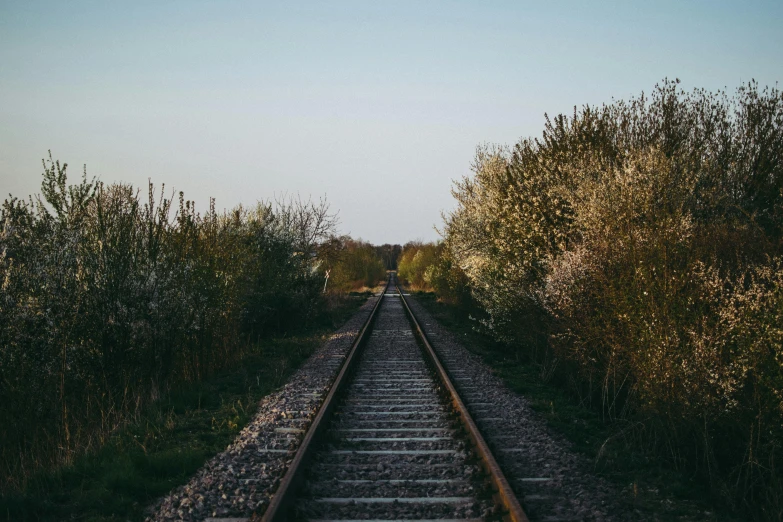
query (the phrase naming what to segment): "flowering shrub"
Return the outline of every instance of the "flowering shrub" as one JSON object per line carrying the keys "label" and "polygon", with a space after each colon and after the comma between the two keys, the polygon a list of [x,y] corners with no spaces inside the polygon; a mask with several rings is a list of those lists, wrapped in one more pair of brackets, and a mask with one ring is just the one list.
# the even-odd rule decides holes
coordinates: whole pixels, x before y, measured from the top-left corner
{"label": "flowering shrub", "polygon": [[128,184],[105,185],[83,177],[77,185],[67,185],[66,165],[50,160],[45,163],[41,196],[26,201],[12,198],[3,202],[0,233],[0,468],[0,488],[20,486],[30,471],[70,461],[75,454],[100,445],[105,436],[164,390],[181,382],[198,380],[240,359],[249,340],[307,319],[320,307],[322,276],[316,269],[316,249],[333,231],[335,221],[326,204],[291,200],[218,214],[213,205],[202,215],[180,192],[178,207],[172,208],[172,200],[156,195],[151,184],[145,200]]}
{"label": "flowering shrub", "polygon": [[775,466],[783,436],[783,381],[781,377],[781,260],[783,242],[783,94],[776,89],[760,90],[754,83],[740,88],[734,97],[697,91],[688,95],[668,80],[647,97],[576,110],[572,117],[549,118],[541,139],[524,139],[513,147],[479,147],[472,176],[455,183],[453,192],[458,208],[446,217],[444,243],[450,261],[463,271],[472,296],[486,313],[485,328],[511,345],[546,354],[546,363],[559,366],[582,395],[611,419],[634,419],[649,443],[681,465],[705,471],[718,489],[732,491],[736,498],[769,511],[783,503],[779,466]]}

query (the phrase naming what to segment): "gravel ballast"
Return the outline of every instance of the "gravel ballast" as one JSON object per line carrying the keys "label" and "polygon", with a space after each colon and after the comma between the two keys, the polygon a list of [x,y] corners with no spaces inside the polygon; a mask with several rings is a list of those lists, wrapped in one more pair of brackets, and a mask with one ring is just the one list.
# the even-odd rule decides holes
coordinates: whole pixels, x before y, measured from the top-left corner
{"label": "gravel ballast", "polygon": [[[376,349],[389,354],[387,361],[358,372],[354,388],[368,387],[363,395],[346,397],[333,429],[343,432],[326,454],[314,459],[306,491],[313,499],[299,503],[301,516],[319,518],[389,518],[390,512],[399,518],[470,518],[489,515],[491,511],[475,502],[477,468],[460,462],[468,449],[446,438],[455,425],[440,413],[422,416],[423,405],[436,391],[424,379],[424,364],[417,363],[403,370],[388,365],[392,351],[405,350],[409,342],[401,324],[387,325],[381,320],[372,336],[387,338]],[[546,421],[532,410],[527,399],[509,390],[480,358],[468,350],[412,296],[408,301],[532,522],[541,521],[616,521],[654,519],[618,500],[622,492],[592,472],[592,462],[571,450],[569,443],[546,426]],[[256,416],[225,451],[211,459],[188,483],[156,502],[146,521],[189,521],[245,519],[253,514],[263,513],[360,329],[378,299],[371,299],[297,370],[287,384],[261,401]],[[398,498],[393,505],[357,503],[356,499],[387,497]],[[433,497],[433,504],[407,504],[406,498]],[[383,455],[378,452],[427,451],[426,455]],[[437,499],[446,499],[448,506],[434,504]],[[461,499],[472,498],[463,507]]]}
{"label": "gravel ballast", "polygon": [[296,520],[348,520],[377,519],[392,520],[473,519],[493,512],[494,505],[483,484],[482,475],[466,439],[458,429],[452,406],[440,393],[440,385],[427,363],[409,322],[401,301],[396,294],[387,294],[378,311],[374,327],[320,445],[315,452],[306,483],[295,501]]}
{"label": "gravel ballast", "polygon": [[145,520],[149,522],[170,521],[200,521],[212,518],[246,518],[255,513],[263,512],[292,459],[305,431],[315,415],[351,346],[379,297],[371,298],[300,367],[283,387],[262,399],[255,416],[226,450],[211,459],[183,486],[177,488],[156,503]]}
{"label": "gravel ballast", "polygon": [[619,493],[609,484],[589,471],[590,463],[568,449],[568,443],[550,431],[543,420],[531,408],[526,398],[511,391],[504,384],[478,356],[470,352],[423,307],[414,298],[405,297],[445,367],[518,497],[531,521],[542,520],[584,521],[641,520],[641,516],[615,501]]}

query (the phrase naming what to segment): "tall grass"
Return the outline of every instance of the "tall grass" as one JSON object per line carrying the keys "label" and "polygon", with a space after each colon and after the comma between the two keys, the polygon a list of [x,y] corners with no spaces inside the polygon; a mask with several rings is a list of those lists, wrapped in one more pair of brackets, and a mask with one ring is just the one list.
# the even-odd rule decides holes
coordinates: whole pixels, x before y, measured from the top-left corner
{"label": "tall grass", "polygon": [[30,473],[71,462],[75,456],[102,445],[109,434],[166,390],[181,383],[197,381],[241,359],[248,341],[307,319],[321,306],[322,275],[317,268],[316,249],[334,231],[335,219],[324,202],[289,200],[217,213],[212,202],[202,214],[180,191],[177,205],[150,184],[144,197],[128,184],[102,184],[83,175],[79,183],[68,185],[67,166],[49,158],[45,163],[41,195],[25,200],[10,198],[2,204],[0,250],[0,489],[21,489]]}
{"label": "tall grass", "polygon": [[499,339],[538,358],[545,375],[559,375],[611,422],[633,427],[636,443],[670,460],[674,466],[705,477],[723,497],[765,519],[783,514],[783,473],[779,464],[783,434],[783,261],[783,94],[777,89],[761,89],[754,83],[739,88],[734,96],[703,91],[683,92],[676,82],[665,81],[648,96],[575,110],[573,115],[548,119],[541,139],[524,139],[512,147],[480,147],[474,165],[474,174],[455,183],[456,210],[446,217],[444,251],[448,261],[464,273],[467,288],[485,313],[484,326]]}

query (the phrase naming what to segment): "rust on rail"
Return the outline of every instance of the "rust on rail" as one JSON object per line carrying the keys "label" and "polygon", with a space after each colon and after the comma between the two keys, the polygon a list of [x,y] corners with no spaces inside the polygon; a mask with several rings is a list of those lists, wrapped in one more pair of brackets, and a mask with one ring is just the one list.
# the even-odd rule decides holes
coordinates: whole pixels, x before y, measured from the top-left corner
{"label": "rust on rail", "polygon": [[[282,479],[264,514],[260,519],[263,522],[278,522],[286,520],[288,510],[298,487],[303,479],[303,472],[312,455],[313,442],[325,427],[324,419],[328,418],[335,406],[337,396],[346,381],[352,367],[358,358],[357,354],[374,319],[377,311],[390,285],[391,276],[387,282],[373,309],[354,342],[336,378],[297,451],[288,469]],[[250,520],[257,520],[256,515]]]}
{"label": "rust on rail", "polygon": [[452,403],[457,411],[470,439],[478,452],[483,468],[490,476],[491,481],[497,492],[497,500],[507,510],[503,518],[515,522],[530,522],[474,421],[459,395],[448,374],[408,304],[401,289],[395,283],[402,302],[425,347],[425,351],[433,364],[442,383],[448,391]]}

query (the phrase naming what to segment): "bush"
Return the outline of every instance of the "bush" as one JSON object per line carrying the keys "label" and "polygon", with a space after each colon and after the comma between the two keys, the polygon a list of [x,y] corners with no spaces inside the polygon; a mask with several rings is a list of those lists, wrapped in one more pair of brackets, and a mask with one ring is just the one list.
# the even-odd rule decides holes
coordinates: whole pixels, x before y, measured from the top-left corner
{"label": "bush", "polygon": [[308,319],[320,306],[322,277],[316,268],[315,249],[335,228],[327,205],[293,200],[217,214],[213,203],[203,215],[180,192],[178,209],[150,186],[145,202],[129,184],[105,185],[83,176],[79,184],[67,185],[66,165],[50,159],[44,165],[42,195],[27,201],[12,198],[3,202],[0,242],[0,414],[0,488],[22,487],[29,473],[71,461],[75,455],[101,445],[108,434],[165,390],[179,383],[198,380],[240,360],[249,340]]}
{"label": "bush", "polygon": [[542,139],[523,139],[513,148],[483,146],[477,152],[473,175],[454,184],[457,209],[446,217],[444,232],[448,257],[464,272],[472,296],[488,315],[484,324],[497,338],[537,353],[550,366],[556,364],[578,390],[610,419],[633,419],[645,435],[639,437],[682,468],[704,473],[718,490],[768,516],[783,499],[779,467],[783,398],[779,312],[783,232],[783,95],[776,89],[760,90],[754,83],[740,88],[734,97],[702,91],[686,94],[668,80],[647,97],[574,111],[573,117],[548,118]]}
{"label": "bush", "polygon": [[397,263],[398,267],[397,273],[400,279],[406,283],[412,288],[418,290],[432,289],[431,282],[431,271],[433,266],[437,263],[441,247],[433,243],[410,242],[403,246],[400,256]]}
{"label": "bush", "polygon": [[324,265],[329,271],[329,278],[324,287],[331,292],[341,292],[361,290],[367,288],[373,288],[386,277],[386,269],[376,247],[360,240],[354,240],[349,237],[334,238],[322,247],[321,257],[324,261]]}

